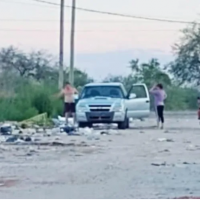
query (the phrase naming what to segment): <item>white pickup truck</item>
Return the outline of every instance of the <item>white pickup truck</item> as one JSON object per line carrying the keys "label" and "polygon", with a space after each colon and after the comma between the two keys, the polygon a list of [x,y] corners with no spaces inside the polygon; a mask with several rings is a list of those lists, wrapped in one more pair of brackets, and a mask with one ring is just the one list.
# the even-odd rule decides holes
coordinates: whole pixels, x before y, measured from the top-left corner
{"label": "white pickup truck", "polygon": [[86,85],[85,85],[79,97],[78,101],[76,105],[76,117],[79,127],[91,127],[95,123],[117,123],[119,129],[124,129],[129,128],[129,118],[134,118],[141,119],[149,117],[150,113],[150,98],[148,90],[146,84],[133,84],[128,93],[122,83],[91,83]]}

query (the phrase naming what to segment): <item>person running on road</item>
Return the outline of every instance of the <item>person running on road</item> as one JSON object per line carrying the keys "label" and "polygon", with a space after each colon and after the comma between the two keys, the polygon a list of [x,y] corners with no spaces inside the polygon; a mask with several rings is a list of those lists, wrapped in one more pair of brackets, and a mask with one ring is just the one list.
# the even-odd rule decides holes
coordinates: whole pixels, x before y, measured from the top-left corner
{"label": "person running on road", "polygon": [[66,119],[66,123],[68,124],[68,118],[69,118],[71,114],[73,118],[74,120],[74,124],[75,122],[75,102],[74,95],[79,93],[78,92],[76,89],[77,88],[72,87],[69,82],[66,82],[64,87],[61,91],[59,95],[60,96],[64,96],[64,115]]}
{"label": "person running on road", "polygon": [[161,129],[165,128],[164,127],[164,101],[167,97],[167,95],[164,89],[163,90],[163,85],[162,84],[158,84],[154,85],[150,90],[150,93],[154,95],[155,106],[157,115],[157,125],[159,129],[160,122],[161,120]]}

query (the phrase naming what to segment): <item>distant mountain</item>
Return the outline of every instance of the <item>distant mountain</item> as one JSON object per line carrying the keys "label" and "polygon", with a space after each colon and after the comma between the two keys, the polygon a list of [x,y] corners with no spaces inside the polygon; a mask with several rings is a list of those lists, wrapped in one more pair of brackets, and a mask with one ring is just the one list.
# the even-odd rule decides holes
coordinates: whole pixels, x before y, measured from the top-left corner
{"label": "distant mountain", "polygon": [[135,50],[117,51],[103,53],[85,54],[77,54],[76,56],[75,65],[82,70],[86,71],[90,76],[98,80],[100,80],[104,78],[108,75],[110,74],[115,75],[124,75],[129,73],[130,71],[128,67],[129,63],[130,60],[138,58],[141,62],[146,62],[152,58],[157,58],[160,62],[163,65],[169,63],[173,58],[172,54],[164,52],[159,50],[154,49],[148,50],[139,49]]}

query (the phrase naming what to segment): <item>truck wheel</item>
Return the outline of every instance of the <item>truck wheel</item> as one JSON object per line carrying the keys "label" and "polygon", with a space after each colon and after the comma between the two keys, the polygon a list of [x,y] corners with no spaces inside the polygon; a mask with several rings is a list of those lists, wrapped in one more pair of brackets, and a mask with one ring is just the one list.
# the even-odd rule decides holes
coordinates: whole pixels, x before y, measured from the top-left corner
{"label": "truck wheel", "polygon": [[84,128],[88,127],[91,128],[92,127],[92,123],[86,122],[79,122],[79,128]]}
{"label": "truck wheel", "polygon": [[126,129],[128,125],[128,118],[126,116],[123,122],[119,122],[118,125],[118,129]]}

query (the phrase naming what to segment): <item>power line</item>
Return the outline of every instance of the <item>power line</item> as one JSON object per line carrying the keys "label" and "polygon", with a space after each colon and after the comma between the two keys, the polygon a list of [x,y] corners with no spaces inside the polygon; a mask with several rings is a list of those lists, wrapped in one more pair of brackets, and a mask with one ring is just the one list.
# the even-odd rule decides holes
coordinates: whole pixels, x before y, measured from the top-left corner
{"label": "power line", "polygon": [[[103,14],[111,15],[116,16],[129,18],[142,20],[155,21],[165,22],[172,23],[190,24],[200,24],[200,23],[196,22],[189,21],[177,20],[173,20],[157,18],[146,17],[133,15],[124,14],[108,12],[104,11],[101,11],[90,9],[78,7],[76,7],[77,10],[81,10],[83,11],[96,13]],[[40,0],[32,0],[34,1],[51,5],[53,5],[48,7],[50,8],[55,8],[55,6],[59,6],[59,4],[51,2]],[[7,0],[5,1],[3,0],[4,2],[9,3],[15,3],[34,6],[38,6],[37,4],[33,4],[22,2],[10,2]],[[71,6],[65,5],[67,6],[64,7],[71,8],[73,7]],[[115,21],[117,20],[112,20]],[[93,21],[92,19],[91,21]]]}
{"label": "power line", "polygon": [[[0,20],[1,21],[10,22],[8,21],[15,22],[59,22],[58,18],[57,20],[55,19],[13,19],[3,18],[1,19]],[[131,20],[108,20],[110,19],[106,20],[100,20],[96,19],[98,20],[77,20],[77,22],[86,23],[132,23],[135,21]],[[67,20],[66,18],[65,22],[67,23],[71,23],[71,20]],[[147,21],[142,21],[145,22]]]}
{"label": "power line", "polygon": [[[189,21],[173,20],[165,19],[153,18],[140,16],[132,15],[117,13],[110,12],[104,11],[102,11],[90,9],[80,7],[76,7],[77,11],[78,10],[89,12],[102,14],[116,16],[130,18],[145,20],[154,21],[165,22],[169,23],[173,23],[190,24],[200,24],[200,23],[193,22]],[[34,1],[47,4],[56,6],[60,6],[60,5],[56,3],[50,2],[43,0],[32,0]],[[72,8],[72,6],[65,5],[65,7],[70,8]]]}
{"label": "power line", "polygon": [[[17,4],[27,5],[30,6],[30,5],[33,6],[37,6],[37,7],[40,5],[36,4],[28,3],[15,1],[1,0],[0,1],[1,2],[7,3],[11,3],[14,4],[12,3]],[[48,6],[48,8],[54,8],[55,10],[55,5],[53,6]],[[45,7],[44,5],[43,7]]]}
{"label": "power line", "polygon": [[[77,30],[74,32],[176,32],[180,30],[176,29],[178,30],[174,29],[163,30],[161,29],[159,30],[160,29],[147,30],[149,29],[145,30],[146,29],[141,30],[137,29],[138,30]],[[0,29],[0,32],[46,32],[44,33],[49,32],[59,32],[59,30],[52,30],[36,29]],[[70,30],[65,30],[65,32],[70,32]]]}

